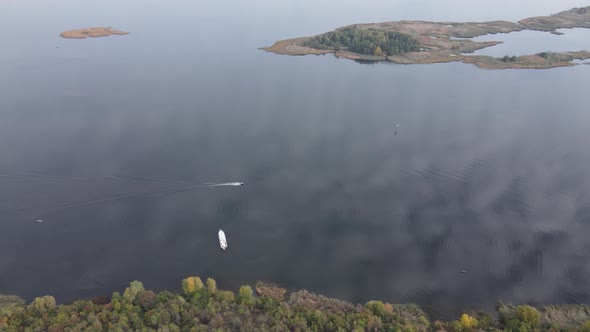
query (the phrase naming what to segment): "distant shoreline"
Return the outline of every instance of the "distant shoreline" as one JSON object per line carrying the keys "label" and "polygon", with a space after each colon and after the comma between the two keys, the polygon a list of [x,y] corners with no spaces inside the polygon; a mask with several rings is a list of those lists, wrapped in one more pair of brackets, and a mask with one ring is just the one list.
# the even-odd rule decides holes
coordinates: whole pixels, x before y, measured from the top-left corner
{"label": "distant shoreline", "polygon": [[[261,49],[278,54],[293,55],[326,54],[331,53],[338,57],[358,61],[388,61],[400,64],[425,64],[451,62],[470,63],[484,69],[543,69],[578,65],[572,61],[590,59],[590,52],[583,50],[568,52],[545,52],[537,54],[499,58],[481,55],[471,55],[465,54],[502,43],[498,41],[475,42],[472,38],[484,35],[531,30],[549,32],[555,34],[561,34],[557,29],[585,28],[590,30],[590,6],[586,7],[575,8],[552,15],[527,18],[517,22],[501,21],[459,23],[455,22],[400,21],[366,24],[355,24],[339,28],[331,32],[312,37],[302,37],[278,41],[271,46]],[[419,44],[419,51],[396,54],[381,54],[381,48],[373,54],[364,54],[352,52],[345,47],[332,47],[318,48],[307,45],[312,38],[316,38],[344,31],[346,29],[355,29],[359,31],[374,31],[393,32],[413,38]]]}

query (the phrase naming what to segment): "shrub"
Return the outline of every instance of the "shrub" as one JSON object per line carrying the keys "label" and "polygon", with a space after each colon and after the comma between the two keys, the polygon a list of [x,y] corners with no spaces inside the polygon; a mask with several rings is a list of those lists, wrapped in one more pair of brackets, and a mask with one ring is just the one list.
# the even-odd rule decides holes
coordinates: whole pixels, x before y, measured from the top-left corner
{"label": "shrub", "polygon": [[534,308],[530,306],[526,305],[519,305],[521,306],[517,306],[517,316],[518,320],[531,326],[531,327],[535,327],[539,324],[540,318],[540,313]]}
{"label": "shrub", "polygon": [[370,301],[365,304],[365,307],[375,315],[381,317],[385,316],[385,305],[380,301]]}
{"label": "shrub", "polygon": [[455,332],[461,332],[463,331],[463,327],[460,322],[460,321],[457,320],[452,322],[449,327],[450,331]]}
{"label": "shrub", "polygon": [[494,324],[494,322],[491,316],[486,313],[480,312],[477,316],[478,328],[480,329],[487,330],[491,328]]}
{"label": "shrub", "polygon": [[514,319],[516,319],[516,309],[512,306],[507,306],[502,303],[499,303],[496,308],[499,317],[500,323],[505,324]]}
{"label": "shrub", "polygon": [[478,323],[477,319],[466,314],[463,314],[460,319],[460,323],[463,329],[466,330],[473,329],[477,327],[478,325]]}
{"label": "shrub", "polygon": [[230,303],[234,301],[235,297],[233,292],[229,291],[220,290],[215,293],[215,297],[219,302],[224,303]]}

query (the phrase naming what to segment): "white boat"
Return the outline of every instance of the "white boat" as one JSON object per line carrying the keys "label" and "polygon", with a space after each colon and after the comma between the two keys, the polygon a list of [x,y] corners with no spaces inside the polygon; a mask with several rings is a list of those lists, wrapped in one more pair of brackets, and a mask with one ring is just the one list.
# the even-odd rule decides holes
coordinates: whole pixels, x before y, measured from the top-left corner
{"label": "white boat", "polygon": [[218,236],[221,249],[226,250],[228,246],[225,234],[223,231],[223,230],[220,229],[218,233]]}

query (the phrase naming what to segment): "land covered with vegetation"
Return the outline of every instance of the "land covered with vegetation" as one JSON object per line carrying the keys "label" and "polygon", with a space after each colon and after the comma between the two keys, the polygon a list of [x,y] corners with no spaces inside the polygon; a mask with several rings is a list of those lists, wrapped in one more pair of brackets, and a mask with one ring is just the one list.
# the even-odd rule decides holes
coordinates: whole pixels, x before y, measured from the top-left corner
{"label": "land covered with vegetation", "polygon": [[541,69],[576,65],[573,60],[590,59],[590,52],[573,50],[569,52],[543,52],[552,56],[534,54],[516,57],[500,58],[468,54],[477,50],[496,45],[502,42],[496,41],[477,42],[471,38],[488,34],[507,33],[526,30],[542,31],[559,34],[558,29],[571,28],[590,28],[590,6],[588,7],[576,8],[553,15],[528,18],[518,22],[498,21],[475,23],[408,21],[400,21],[370,24],[357,24],[336,29],[337,30],[314,36],[283,40],[263,49],[274,53],[292,55],[322,54],[331,53],[338,57],[361,61],[389,61],[402,64],[422,64],[460,61],[474,64],[479,67],[489,69],[505,69],[509,68],[522,69]]}
{"label": "land covered with vegetation", "polygon": [[130,33],[113,29],[110,27],[92,27],[90,28],[79,29],[69,30],[65,31],[60,34],[61,37],[71,39],[84,39],[88,37],[104,37],[114,35],[125,35]]}
{"label": "land covered with vegetation", "polygon": [[384,303],[380,301],[370,301],[360,306],[310,293],[304,290],[288,294],[285,289],[272,284],[258,283],[254,290],[249,286],[241,286],[237,293],[218,289],[215,280],[208,278],[205,283],[198,277],[189,277],[182,281],[182,294],[176,294],[166,291],[157,293],[146,289],[140,281],[133,281],[122,293],[116,292],[109,297],[98,297],[91,300],[79,300],[67,305],[57,305],[54,296],[37,297],[29,304],[15,296],[0,295],[0,331],[7,331],[257,331],[451,331],[456,332],[479,331],[590,331],[590,306],[580,305],[550,306],[535,308],[525,305],[515,306],[499,303],[497,307],[498,321],[484,313],[467,312],[451,322],[432,321],[417,305],[410,304],[404,305]]}
{"label": "land covered with vegetation", "polygon": [[392,31],[376,30],[365,30],[350,27],[338,30],[313,37],[303,43],[304,46],[318,49],[329,48],[340,50],[343,48],[356,53],[381,56],[385,54],[396,55],[419,50],[419,45],[417,40],[408,35]]}

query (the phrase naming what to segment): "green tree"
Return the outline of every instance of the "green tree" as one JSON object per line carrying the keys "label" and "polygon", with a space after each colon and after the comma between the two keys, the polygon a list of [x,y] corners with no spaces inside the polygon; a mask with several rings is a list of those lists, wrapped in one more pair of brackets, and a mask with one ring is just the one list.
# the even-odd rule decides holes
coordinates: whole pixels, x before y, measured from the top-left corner
{"label": "green tree", "polygon": [[540,318],[540,313],[534,308],[530,306],[526,305],[519,305],[521,306],[517,306],[517,316],[518,320],[529,325],[531,327],[535,327],[539,324]]}
{"label": "green tree", "polygon": [[214,279],[210,278],[208,278],[206,282],[207,286],[207,290],[211,293],[215,293],[217,289],[216,285],[216,281]]}
{"label": "green tree", "polygon": [[128,302],[133,302],[135,299],[138,293],[143,291],[145,290],[143,284],[139,281],[136,280],[131,282],[129,287],[125,289],[123,296],[124,299]]}
{"label": "green tree", "polygon": [[56,301],[54,297],[50,296],[46,295],[48,296],[39,297],[35,298],[29,306],[29,308],[40,313],[45,313],[49,310],[57,308],[56,307]]}
{"label": "green tree", "polygon": [[369,310],[375,315],[381,317],[385,316],[385,306],[382,301],[370,301],[365,304],[365,307]]}
{"label": "green tree", "polygon": [[462,332],[463,330],[463,326],[462,326],[460,321],[458,320],[452,322],[449,327],[451,332]]}
{"label": "green tree", "polygon": [[220,302],[224,304],[228,304],[234,301],[235,297],[234,293],[230,291],[227,291],[221,290],[215,293],[215,298]]}
{"label": "green tree", "polygon": [[249,307],[253,307],[255,303],[255,300],[253,296],[253,291],[251,287],[246,285],[240,287],[237,298],[238,303],[242,304]]}

